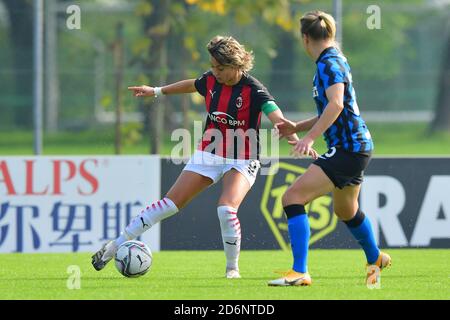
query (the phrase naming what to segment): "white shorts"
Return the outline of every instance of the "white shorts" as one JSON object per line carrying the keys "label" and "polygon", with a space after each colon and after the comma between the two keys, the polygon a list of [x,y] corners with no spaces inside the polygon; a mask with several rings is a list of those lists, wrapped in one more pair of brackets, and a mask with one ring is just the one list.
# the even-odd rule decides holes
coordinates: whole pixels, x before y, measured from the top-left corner
{"label": "white shorts", "polygon": [[221,157],[204,151],[196,150],[183,170],[191,171],[210,178],[215,183],[221,179],[224,174],[232,169],[235,169],[242,174],[246,178],[250,185],[250,187],[254,184],[257,173],[260,167],[260,163],[259,160],[231,159]]}

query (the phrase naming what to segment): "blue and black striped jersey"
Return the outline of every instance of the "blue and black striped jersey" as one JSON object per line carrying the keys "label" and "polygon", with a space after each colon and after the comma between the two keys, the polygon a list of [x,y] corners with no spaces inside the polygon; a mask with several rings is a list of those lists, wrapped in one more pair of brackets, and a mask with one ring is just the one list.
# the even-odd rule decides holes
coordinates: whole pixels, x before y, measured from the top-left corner
{"label": "blue and black striped jersey", "polygon": [[329,47],[322,52],[316,62],[317,66],[317,70],[313,82],[313,97],[316,103],[319,118],[320,117],[328,103],[326,91],[329,87],[337,83],[344,83],[345,87],[344,96],[344,109],[336,120],[324,133],[324,137],[327,143],[328,148],[335,146],[339,146],[348,151],[353,152],[370,152],[374,147],[370,133],[364,121],[360,115],[355,93],[352,83],[351,69],[346,59],[339,50],[333,47]]}

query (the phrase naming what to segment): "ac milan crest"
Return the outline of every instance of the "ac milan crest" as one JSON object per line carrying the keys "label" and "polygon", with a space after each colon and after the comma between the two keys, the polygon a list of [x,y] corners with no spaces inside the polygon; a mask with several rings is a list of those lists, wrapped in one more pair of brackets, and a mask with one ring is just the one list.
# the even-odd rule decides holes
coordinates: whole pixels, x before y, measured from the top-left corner
{"label": "ac milan crest", "polygon": [[242,107],[243,101],[242,97],[240,95],[236,100],[236,106],[238,109]]}

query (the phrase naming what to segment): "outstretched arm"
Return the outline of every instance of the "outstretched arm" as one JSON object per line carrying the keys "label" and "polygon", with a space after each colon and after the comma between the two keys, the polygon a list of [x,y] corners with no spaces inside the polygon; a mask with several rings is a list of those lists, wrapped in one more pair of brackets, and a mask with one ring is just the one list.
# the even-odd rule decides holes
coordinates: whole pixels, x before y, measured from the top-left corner
{"label": "outstretched arm", "polygon": [[296,123],[283,117],[284,118],[280,118],[278,122],[273,124],[276,130],[277,130],[280,138],[286,137],[293,134],[293,133],[305,131],[309,131],[315,124],[318,120],[318,119],[317,115],[316,117],[300,121]]}
{"label": "outstretched arm", "polygon": [[[284,118],[282,111],[279,109],[276,110],[268,114],[267,116],[274,125],[275,127],[276,125],[276,124],[281,122]],[[294,131],[293,133],[286,135],[287,140],[290,141],[297,141],[298,139],[298,138]]]}
{"label": "outstretched arm", "polygon": [[[267,116],[275,126],[277,124],[282,120],[286,120],[283,115],[282,111],[278,109],[268,114]],[[294,133],[287,135],[286,136],[287,140],[292,144],[295,144],[299,139],[295,132]],[[316,151],[312,148],[309,149],[308,155],[312,157],[313,159],[317,159],[318,155]]]}
{"label": "outstretched arm", "polygon": [[313,127],[318,120],[319,119],[318,116],[315,116],[315,117],[300,121],[296,123],[296,130],[297,132],[308,131]]}
{"label": "outstretched arm", "polygon": [[[184,80],[171,84],[164,86],[160,88],[162,94],[168,95],[169,94],[173,94],[192,93],[197,91],[194,84],[195,79],[187,79],[189,80]],[[154,96],[158,94],[158,87],[154,87],[144,85],[140,86],[131,86],[127,89],[133,91],[133,95],[136,97],[149,96]]]}

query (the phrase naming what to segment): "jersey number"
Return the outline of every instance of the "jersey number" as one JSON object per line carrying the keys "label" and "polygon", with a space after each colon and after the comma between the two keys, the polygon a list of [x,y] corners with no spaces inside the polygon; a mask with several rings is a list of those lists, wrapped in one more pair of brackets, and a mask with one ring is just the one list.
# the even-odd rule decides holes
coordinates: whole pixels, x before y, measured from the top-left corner
{"label": "jersey number", "polygon": [[329,152],[328,152],[323,155],[327,158],[330,158],[335,155],[336,151],[337,151],[335,147],[331,147],[333,148],[330,148]]}

